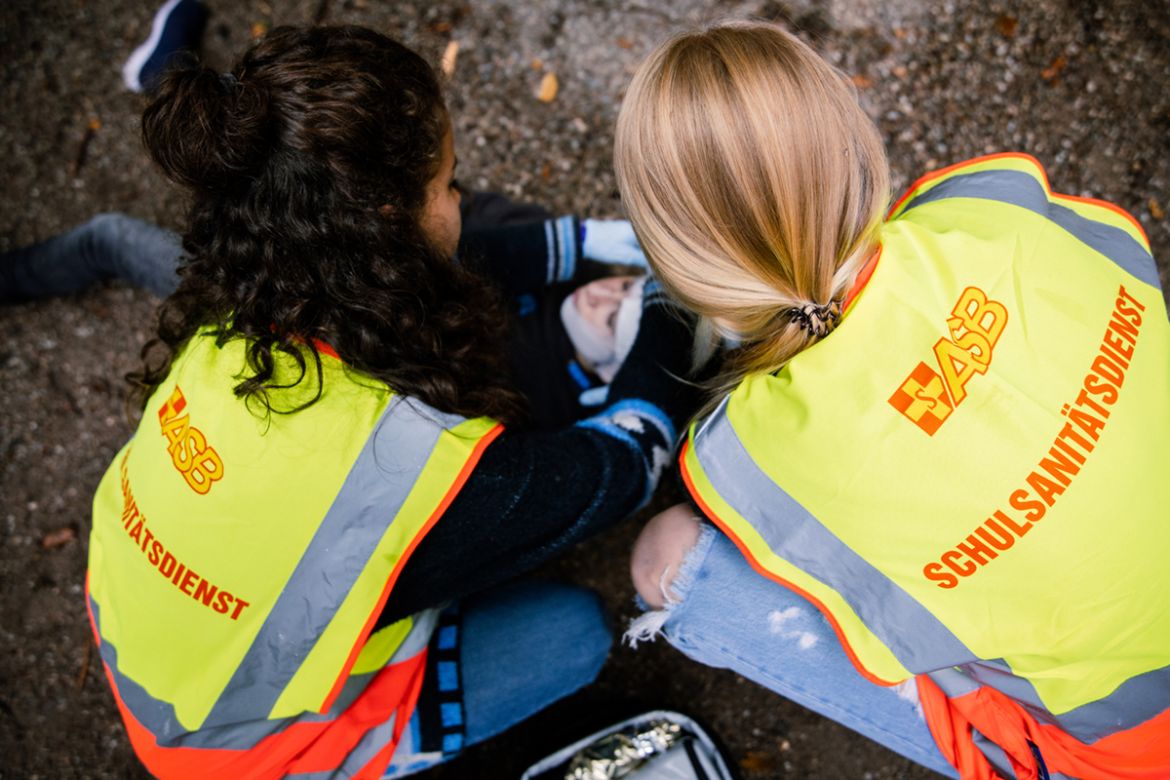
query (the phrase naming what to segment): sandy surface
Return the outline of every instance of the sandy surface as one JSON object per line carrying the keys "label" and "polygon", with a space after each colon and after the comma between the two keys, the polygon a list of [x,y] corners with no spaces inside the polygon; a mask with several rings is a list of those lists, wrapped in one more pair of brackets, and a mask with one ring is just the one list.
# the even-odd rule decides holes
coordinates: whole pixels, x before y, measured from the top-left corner
{"label": "sandy surface", "polygon": [[[247,43],[253,26],[309,22],[323,9],[326,21],[363,23],[399,37],[437,60],[450,38],[461,44],[449,98],[456,116],[461,177],[467,184],[549,204],[557,212],[609,217],[619,213],[610,155],[612,125],[630,72],[653,43],[672,30],[713,18],[752,14],[791,22],[853,79],[886,137],[898,189],[924,171],[978,154],[1007,150],[1029,151],[1046,165],[1056,191],[1107,198],[1132,212],[1148,231],[1165,281],[1170,243],[1170,22],[1157,3],[1041,0],[1037,2],[871,0],[811,2],[627,3],[577,0],[382,3],[375,0],[219,0],[204,43],[207,59],[223,68]],[[149,333],[157,300],[140,291],[112,286],[67,299],[0,308],[0,762],[0,777],[141,777],[91,649],[82,603],[90,497],[109,460],[131,431],[122,413],[122,379]],[[183,201],[152,169],[138,143],[140,99],[121,88],[118,66],[149,28],[149,11],[111,0],[6,0],[0,7],[0,160],[0,250],[45,237],[103,211],[118,210],[179,228]],[[646,706],[676,707],[703,719],[725,742],[746,778],[917,778],[931,775],[902,758],[726,672],[696,667],[663,645],[616,650],[596,687],[431,775],[446,778],[516,777],[529,763],[573,734]],[[631,523],[541,573],[572,578],[602,590],[619,626],[634,614],[624,561],[637,523]],[[561,87],[551,104],[534,99],[542,77],[554,71]],[[100,120],[79,170],[74,169],[85,127]],[[58,546],[45,547],[46,535],[61,531]]]}

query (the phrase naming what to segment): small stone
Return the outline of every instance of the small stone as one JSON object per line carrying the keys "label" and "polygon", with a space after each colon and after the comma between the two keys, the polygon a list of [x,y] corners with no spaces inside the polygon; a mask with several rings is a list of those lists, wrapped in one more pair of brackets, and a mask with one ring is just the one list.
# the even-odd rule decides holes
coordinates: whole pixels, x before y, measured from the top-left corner
{"label": "small stone", "polygon": [[447,78],[451,78],[454,73],[460,45],[458,41],[450,40],[447,45],[440,61],[440,70]]}

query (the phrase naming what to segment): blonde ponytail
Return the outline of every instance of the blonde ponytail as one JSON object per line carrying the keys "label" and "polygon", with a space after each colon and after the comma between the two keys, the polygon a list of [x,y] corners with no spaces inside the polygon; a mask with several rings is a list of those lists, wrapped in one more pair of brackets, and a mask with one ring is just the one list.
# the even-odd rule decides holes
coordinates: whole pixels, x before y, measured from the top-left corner
{"label": "blonde ponytail", "polygon": [[733,22],[679,35],[660,45],[640,67],[625,97],[616,128],[615,165],[622,196],[643,247],[661,281],[675,297],[741,343],[716,384],[721,391],[736,386],[748,373],[777,370],[795,355],[829,334],[839,318],[842,300],[877,241],[877,232],[888,198],[888,167],[879,133],[857,103],[852,85],[801,41],[774,24]]}

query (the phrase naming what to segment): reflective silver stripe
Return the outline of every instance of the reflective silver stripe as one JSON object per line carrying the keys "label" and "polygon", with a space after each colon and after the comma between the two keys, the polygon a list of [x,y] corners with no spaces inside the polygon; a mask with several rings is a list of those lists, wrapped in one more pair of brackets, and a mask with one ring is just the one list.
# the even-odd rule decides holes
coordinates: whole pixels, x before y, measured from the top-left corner
{"label": "reflective silver stripe", "polygon": [[1018,776],[1013,769],[1011,761],[1003,749],[976,729],[972,727],[971,732],[972,742],[984,755],[1001,776],[1010,780],[1018,780]]}
{"label": "reflective silver stripe", "polygon": [[841,594],[865,624],[909,671],[922,672],[976,659],[975,655],[934,616],[902,588],[857,554],[761,470],[743,446],[726,414],[726,398],[695,437],[695,449],[705,474],[719,495],[753,526],[773,552]]}
{"label": "reflective silver stripe", "polygon": [[386,663],[387,666],[403,661],[416,655],[426,648],[437,624],[441,610],[437,608],[429,608],[412,616],[412,625],[411,629]]}
{"label": "reflective silver stripe", "polygon": [[546,220],[544,223],[547,251],[547,260],[546,279],[549,284],[557,281],[556,268],[556,248],[552,220]]}
{"label": "reflective silver stripe", "polygon": [[1011,204],[1024,208],[1050,220],[1090,247],[1104,255],[1134,277],[1155,287],[1160,287],[1158,270],[1150,252],[1128,233],[1120,228],[1085,217],[1065,206],[1051,201],[1043,185],[1031,175],[1020,171],[1008,170],[992,170],[959,175],[945,180],[910,201],[898,216],[926,203],[949,198],[978,198]]}
{"label": "reflective silver stripe", "polygon": [[[166,748],[191,748],[248,750],[265,738],[298,723],[320,723],[334,720],[360,696],[378,672],[349,676],[329,712],[324,714],[308,712],[289,718],[253,721],[189,731],[179,723],[172,705],[150,695],[143,687],[118,669],[116,648],[103,638],[98,651],[113,676],[118,694],[125,705],[142,725],[155,736],[160,746]],[[437,620],[439,610],[427,610],[416,616],[415,625],[388,664],[408,659],[426,647]],[[100,636],[100,608],[91,596],[88,602]]]}
{"label": "reflective silver stripe", "polygon": [[381,751],[385,748],[392,739],[398,713],[394,712],[387,721],[369,730],[354,747],[341,765],[334,774],[338,777],[353,777]]}
{"label": "reflective silver stripe", "polygon": [[558,281],[568,281],[572,279],[575,273],[576,259],[576,249],[577,243],[573,233],[573,221],[571,217],[556,220],[561,248],[561,255],[563,262],[558,275]]}
{"label": "reflective silver stripe", "polygon": [[995,688],[1016,700],[1040,722],[1054,724],[1078,740],[1090,744],[1111,734],[1133,728],[1162,713],[1170,706],[1170,667],[1163,667],[1130,678],[1109,695],[1056,716],[1046,709],[1033,684],[1025,678],[1015,675],[1005,661],[998,659],[965,664],[960,670],[949,669],[929,674],[949,697],[965,695],[983,685]]}
{"label": "reflective silver stripe", "polygon": [[944,667],[926,673],[950,699],[971,693],[979,689],[980,685],[969,677],[959,667]]}
{"label": "reflective silver stripe", "polygon": [[393,397],[348,474],[338,494],[252,644],[203,724],[207,727],[266,718],[338,610],[417,481],[444,429],[464,418],[441,413],[411,398]]}
{"label": "reflective silver stripe", "polygon": [[1091,742],[1115,732],[1132,728],[1156,716],[1170,708],[1170,667],[1163,667],[1130,678],[1109,695],[1056,717],[1062,728],[1083,741]]}
{"label": "reflective silver stripe", "polygon": [[955,698],[969,694],[986,685],[999,690],[1017,701],[1040,723],[1057,725],[1056,719],[1041,703],[1035,691],[1027,681],[1014,675],[1006,663],[997,659],[971,662],[955,668],[950,667],[930,672],[929,676],[949,698]]}
{"label": "reflective silver stripe", "polygon": [[[103,638],[99,645],[99,654],[113,676],[118,695],[137,720],[153,734],[161,746],[173,746],[189,732],[178,722],[173,705],[155,698],[140,685],[120,672],[118,665],[116,648]],[[101,634],[100,607],[91,595],[88,600],[91,614],[99,635]]]}
{"label": "reflective silver stripe", "polygon": [[368,730],[354,747],[340,766],[333,770],[304,773],[290,773],[285,776],[291,780],[331,780],[335,778],[349,778],[354,776],[380,752],[392,739],[397,716],[396,712],[391,714],[389,720]]}
{"label": "reflective silver stripe", "polygon": [[[155,698],[139,684],[121,672],[118,666],[116,648],[103,638],[98,652],[113,676],[118,695],[136,719],[154,736],[161,747],[170,748],[183,747],[202,748],[249,749],[269,735],[282,731],[295,722],[333,720],[337,713],[323,715],[308,713],[296,718],[252,722],[190,732],[178,720],[172,704]],[[91,596],[88,603],[100,636],[100,608]]]}

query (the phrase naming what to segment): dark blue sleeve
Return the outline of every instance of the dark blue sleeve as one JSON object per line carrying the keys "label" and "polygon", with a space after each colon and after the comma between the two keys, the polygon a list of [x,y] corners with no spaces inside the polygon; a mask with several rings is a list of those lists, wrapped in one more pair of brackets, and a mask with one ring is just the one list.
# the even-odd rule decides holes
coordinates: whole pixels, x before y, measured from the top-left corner
{"label": "dark blue sleeve", "polygon": [[579,269],[581,252],[579,223],[573,216],[535,222],[464,230],[460,241],[459,258],[469,266],[498,282],[508,297],[539,291],[547,285],[574,279]]}
{"label": "dark blue sleeve", "polygon": [[425,608],[480,591],[526,572],[634,513],[648,494],[651,476],[643,467],[643,456],[625,441],[589,428],[572,427],[553,432],[505,432],[488,447],[461,491],[415,551],[396,583],[378,625],[385,625]]}
{"label": "dark blue sleeve", "polygon": [[661,475],[671,461],[677,434],[698,404],[698,389],[684,378],[689,374],[691,330],[686,320],[673,312],[656,283],[648,283],[643,298],[642,320],[629,356],[610,385],[608,406],[573,426],[551,431],[506,431],[488,446],[466,484],[406,564],[378,625],[384,625],[413,612],[499,584],[535,567],[585,539],[621,521],[648,502]]}

